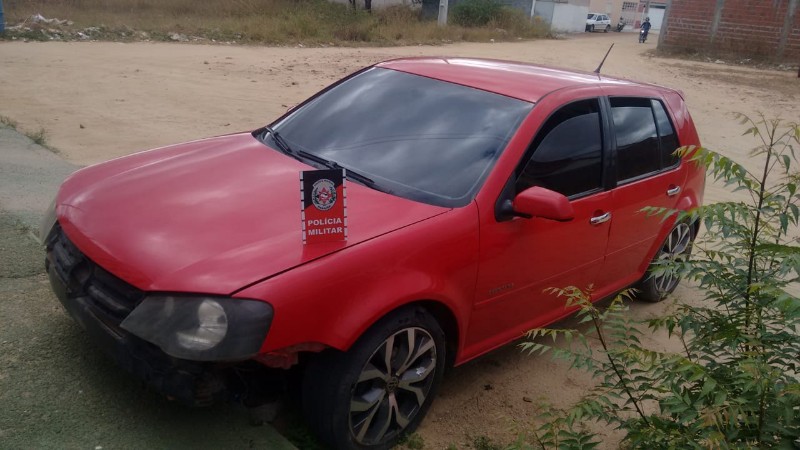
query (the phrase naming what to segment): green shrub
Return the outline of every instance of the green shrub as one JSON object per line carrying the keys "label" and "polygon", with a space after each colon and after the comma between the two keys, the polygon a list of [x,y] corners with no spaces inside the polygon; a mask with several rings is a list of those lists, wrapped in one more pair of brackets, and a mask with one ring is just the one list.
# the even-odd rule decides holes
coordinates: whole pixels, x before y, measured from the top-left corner
{"label": "green shrub", "polygon": [[800,226],[800,174],[796,152],[800,147],[800,125],[762,118],[755,120],[742,116],[745,134],[754,137],[757,145],[749,156],[761,165],[755,173],[726,157],[705,149],[683,148],[678,152],[707,168],[707,173],[733,191],[745,193],[744,200],[708,204],[687,213],[647,207],[645,211],[655,219],[702,220],[707,232],[694,244],[694,256],[689,260],[666,260],[652,269],[654,274],[670,271],[687,277],[698,285],[704,297],[703,303],[679,303],[664,317],[645,322],[653,331],[665,331],[683,345],[682,353],[657,352],[640,345],[641,324],[631,320],[622,297],[615,299],[604,311],[592,304],[587,293],[574,287],[552,291],[567,299],[567,305],[579,306],[578,321],[592,323],[600,344],[599,350],[583,334],[573,330],[536,329],[530,332],[529,337],[565,338],[568,348],[554,347],[538,341],[525,342],[522,347],[537,354],[547,352],[593,374],[599,383],[579,402],[567,410],[549,410],[542,417],[546,422],[531,433],[538,448],[592,448],[601,442],[584,424],[592,421],[607,424],[626,432],[621,447],[655,449],[799,448],[800,442],[800,299],[796,294],[800,273]]}
{"label": "green shrub", "polygon": [[474,27],[485,26],[491,21],[500,16],[502,9],[502,5],[495,0],[464,0],[456,5],[453,9],[452,14],[452,19],[455,24],[467,27]]}
{"label": "green shrub", "polygon": [[374,10],[373,15],[377,18],[380,25],[390,25],[396,23],[407,24],[416,22],[420,20],[420,11],[416,10],[404,5],[396,5]]}
{"label": "green shrub", "polygon": [[530,18],[524,13],[517,9],[503,6],[493,19],[488,22],[487,27],[502,35],[515,36],[530,38],[552,37],[549,25],[540,21],[531,22]]}

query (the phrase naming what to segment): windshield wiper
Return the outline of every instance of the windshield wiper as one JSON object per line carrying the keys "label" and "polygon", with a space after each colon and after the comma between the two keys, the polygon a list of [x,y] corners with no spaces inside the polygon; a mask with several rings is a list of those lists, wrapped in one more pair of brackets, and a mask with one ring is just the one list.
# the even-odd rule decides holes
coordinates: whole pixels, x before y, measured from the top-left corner
{"label": "windshield wiper", "polygon": [[264,127],[265,131],[271,135],[274,141],[282,152],[292,155],[296,155],[296,154],[278,132],[269,126]]}
{"label": "windshield wiper", "polygon": [[329,160],[323,157],[302,150],[298,150],[296,155],[318,163],[330,169],[345,169],[347,178],[358,182],[366,186],[376,190],[388,193],[391,193],[391,191],[378,184],[372,179],[365,175],[364,175],[342,165],[335,161]]}
{"label": "windshield wiper", "polygon": [[[346,178],[354,180],[366,186],[376,190],[388,193],[392,193],[389,189],[377,184],[374,180],[360,173],[354,171],[348,168],[345,168]],[[342,166],[337,163],[333,162],[334,168],[343,168]]]}
{"label": "windshield wiper", "polygon": [[274,141],[282,152],[293,156],[298,159],[303,159],[310,160],[330,169],[345,169],[347,178],[361,183],[368,187],[387,193],[391,193],[391,191],[379,185],[373,180],[365,175],[361,174],[341,165],[337,162],[325,158],[308,152],[303,150],[293,150],[280,134],[271,127],[267,126],[263,129],[271,135]]}

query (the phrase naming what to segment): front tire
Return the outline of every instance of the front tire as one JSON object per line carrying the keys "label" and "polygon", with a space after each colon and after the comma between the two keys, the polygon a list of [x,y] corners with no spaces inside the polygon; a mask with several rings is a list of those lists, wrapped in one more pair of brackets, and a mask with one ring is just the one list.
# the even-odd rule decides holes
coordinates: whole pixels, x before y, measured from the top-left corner
{"label": "front tire", "polygon": [[671,270],[667,270],[658,274],[650,272],[655,266],[673,261],[680,261],[688,259],[691,251],[695,235],[692,225],[686,222],[679,222],[671,230],[655,257],[643,279],[639,282],[637,298],[650,302],[659,302],[663,300],[674,291],[681,279],[680,275]]}
{"label": "front tire", "polygon": [[336,449],[389,449],[403,436],[413,432],[420,423],[430,406],[443,376],[445,361],[445,337],[437,321],[421,307],[407,307],[392,313],[375,324],[345,353],[331,351],[317,355],[309,364],[303,381],[303,409],[310,426],[322,441]]}
{"label": "front tire", "polygon": [[590,25],[589,28],[589,32],[594,32],[595,30],[595,25]]}

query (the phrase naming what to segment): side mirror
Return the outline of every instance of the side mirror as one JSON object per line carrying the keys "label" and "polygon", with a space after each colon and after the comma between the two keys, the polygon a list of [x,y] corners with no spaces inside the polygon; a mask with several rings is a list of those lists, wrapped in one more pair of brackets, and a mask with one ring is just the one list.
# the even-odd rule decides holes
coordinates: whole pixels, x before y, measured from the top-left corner
{"label": "side mirror", "polygon": [[538,217],[558,221],[571,221],[574,217],[574,211],[572,206],[567,197],[561,194],[541,187],[536,186],[526,189],[515,197],[511,205],[514,215],[526,218]]}

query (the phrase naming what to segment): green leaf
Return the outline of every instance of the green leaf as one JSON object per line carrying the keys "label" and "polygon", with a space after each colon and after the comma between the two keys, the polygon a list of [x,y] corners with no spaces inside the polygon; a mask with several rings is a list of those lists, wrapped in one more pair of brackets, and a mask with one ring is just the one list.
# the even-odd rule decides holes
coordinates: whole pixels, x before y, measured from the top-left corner
{"label": "green leaf", "polygon": [[712,379],[707,377],[704,381],[700,394],[703,397],[707,395],[717,387],[717,383]]}

